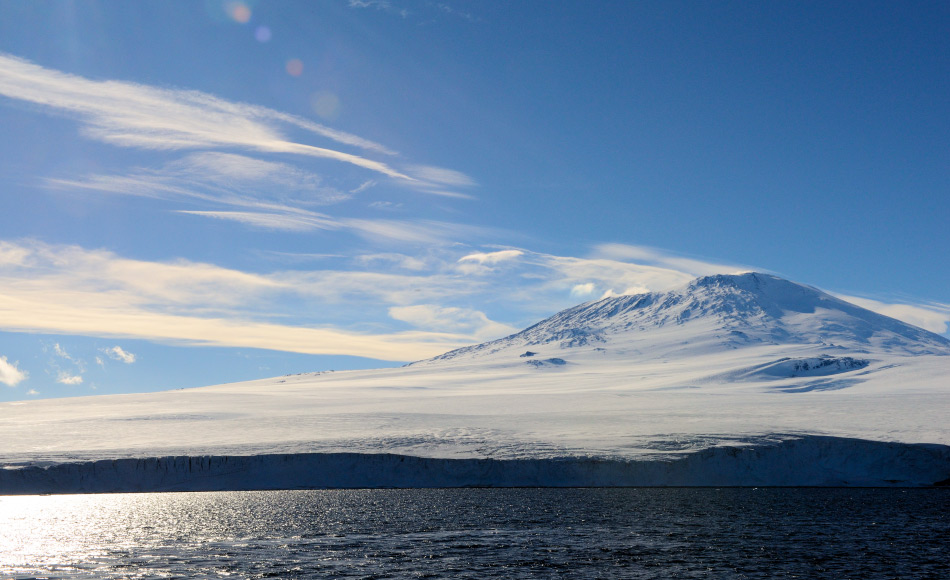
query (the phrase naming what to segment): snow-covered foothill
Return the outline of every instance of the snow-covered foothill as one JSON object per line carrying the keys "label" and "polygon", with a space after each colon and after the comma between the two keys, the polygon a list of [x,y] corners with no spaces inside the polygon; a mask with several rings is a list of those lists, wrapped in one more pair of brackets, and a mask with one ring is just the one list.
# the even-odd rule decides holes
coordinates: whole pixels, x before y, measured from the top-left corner
{"label": "snow-covered foothill", "polygon": [[[344,456],[353,479],[340,478],[334,486],[369,485],[689,485],[924,485],[950,479],[950,340],[856,306],[815,289],[762,273],[702,277],[675,291],[607,298],[568,309],[517,334],[395,369],[309,374],[159,393],[0,403],[0,492],[54,488],[67,471],[88,484],[87,489],[204,489],[198,481],[217,481],[215,489],[258,487],[280,482],[299,487],[329,485],[327,478],[279,475],[275,465],[294,464],[293,473],[319,473]],[[194,466],[227,464],[242,469],[202,471]],[[158,477],[156,458],[167,458]]]}

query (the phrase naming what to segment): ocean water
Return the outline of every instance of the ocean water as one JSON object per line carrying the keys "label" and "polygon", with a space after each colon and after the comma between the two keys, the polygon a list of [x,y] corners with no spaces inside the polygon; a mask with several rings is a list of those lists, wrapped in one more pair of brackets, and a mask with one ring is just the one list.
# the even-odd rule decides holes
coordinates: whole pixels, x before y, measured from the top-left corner
{"label": "ocean water", "polygon": [[0,578],[684,578],[798,578],[871,579],[950,578],[950,489],[824,489],[650,488],[646,489],[467,489],[275,491],[0,497]]}

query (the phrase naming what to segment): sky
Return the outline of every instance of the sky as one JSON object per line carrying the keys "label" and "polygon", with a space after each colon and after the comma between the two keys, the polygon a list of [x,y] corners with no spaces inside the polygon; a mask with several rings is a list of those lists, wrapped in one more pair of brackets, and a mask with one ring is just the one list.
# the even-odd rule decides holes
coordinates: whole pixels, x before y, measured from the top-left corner
{"label": "sky", "polygon": [[255,2],[248,0],[0,1],[0,401],[154,391],[317,371],[391,367],[510,334],[571,305],[612,295],[669,289],[700,275],[759,270],[808,284],[947,336],[950,313],[950,6],[945,2],[517,2],[353,0]]}

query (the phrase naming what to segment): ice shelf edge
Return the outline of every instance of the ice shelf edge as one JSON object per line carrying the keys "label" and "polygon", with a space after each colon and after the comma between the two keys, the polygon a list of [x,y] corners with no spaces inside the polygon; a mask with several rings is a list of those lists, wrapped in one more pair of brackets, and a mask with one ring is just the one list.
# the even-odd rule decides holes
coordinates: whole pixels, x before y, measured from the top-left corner
{"label": "ice shelf edge", "polygon": [[710,448],[673,459],[628,461],[568,457],[553,459],[446,459],[379,453],[329,453],[139,457],[0,468],[0,491],[1,495],[291,489],[478,487],[593,487],[728,486],[913,487],[944,485],[950,480],[950,446],[934,444],[911,444],[819,436],[806,436],[765,445]]}

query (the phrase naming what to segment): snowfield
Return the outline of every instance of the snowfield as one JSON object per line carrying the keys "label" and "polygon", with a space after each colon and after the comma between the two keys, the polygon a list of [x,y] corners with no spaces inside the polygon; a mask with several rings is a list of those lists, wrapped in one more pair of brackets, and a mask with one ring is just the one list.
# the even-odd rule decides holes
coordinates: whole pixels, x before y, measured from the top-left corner
{"label": "snowfield", "polygon": [[476,485],[930,485],[950,478],[950,340],[854,306],[817,290],[765,274],[704,277],[671,292],[609,298],[571,308],[517,334],[396,369],[318,373],[158,393],[0,403],[0,493],[309,487]]}

